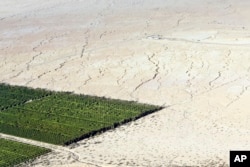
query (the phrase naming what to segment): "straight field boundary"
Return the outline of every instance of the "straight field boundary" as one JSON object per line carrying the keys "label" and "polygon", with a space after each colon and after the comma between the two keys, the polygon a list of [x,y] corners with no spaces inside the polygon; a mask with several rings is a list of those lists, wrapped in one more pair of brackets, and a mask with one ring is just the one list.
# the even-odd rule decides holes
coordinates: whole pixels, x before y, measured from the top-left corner
{"label": "straight field boundary", "polygon": [[[74,94],[70,92],[55,92],[43,89],[35,89],[16,86],[12,86],[4,84],[0,84],[0,107],[3,108],[0,112],[0,133],[12,135],[58,145],[67,145],[117,127],[131,121],[134,121],[140,118],[162,109],[164,107],[147,104],[138,103],[133,101],[126,101],[101,97],[78,94]],[[17,104],[10,104],[14,100],[20,102]],[[1,100],[5,99],[7,104]]]}

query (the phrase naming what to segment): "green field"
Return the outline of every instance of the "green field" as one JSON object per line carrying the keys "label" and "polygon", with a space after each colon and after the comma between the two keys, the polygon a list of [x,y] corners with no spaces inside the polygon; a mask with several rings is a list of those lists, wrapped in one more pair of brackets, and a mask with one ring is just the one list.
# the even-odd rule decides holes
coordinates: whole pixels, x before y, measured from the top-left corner
{"label": "green field", "polygon": [[36,99],[41,98],[47,96],[51,94],[51,92],[46,90],[40,89],[30,89],[26,87],[6,85],[7,84],[1,84],[0,82],[0,110],[7,109],[7,108],[22,104],[26,102],[27,101]]}
{"label": "green field", "polygon": [[[133,102],[117,100],[113,100],[104,98],[81,95],[76,95],[71,93],[53,92],[47,92],[44,90],[39,90],[43,95],[38,94],[34,96],[31,93],[30,98],[34,97],[34,100],[27,102],[22,98],[26,96],[26,92],[32,91],[36,92],[36,90],[25,91],[25,92],[19,91],[15,91],[16,93],[13,97],[19,101],[23,101],[19,104],[0,111],[0,132],[13,135],[32,139],[55,144],[66,145],[79,140],[114,127],[129,121],[134,120],[148,114],[161,109],[161,107]],[[8,91],[5,91],[5,97],[8,97]],[[0,95],[1,99],[4,99],[1,93]],[[19,87],[15,87],[17,90]],[[0,90],[4,90],[2,87]]]}
{"label": "green field", "polygon": [[36,157],[38,156],[46,153],[50,151],[46,149],[34,146],[17,142],[7,140],[3,139],[0,138],[0,167],[3,167],[12,166]]}

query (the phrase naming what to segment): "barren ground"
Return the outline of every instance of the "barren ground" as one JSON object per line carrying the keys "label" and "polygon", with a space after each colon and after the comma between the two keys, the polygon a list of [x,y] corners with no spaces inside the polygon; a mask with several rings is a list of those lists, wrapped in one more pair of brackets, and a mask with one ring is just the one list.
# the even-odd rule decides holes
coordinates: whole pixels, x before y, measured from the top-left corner
{"label": "barren ground", "polygon": [[228,166],[229,150],[250,150],[250,114],[249,110],[250,86],[250,28],[249,15],[250,1],[240,0],[167,0],[52,0],[9,0],[0,2],[0,82],[44,88],[61,91],[72,91],[80,93],[130,100],[160,105],[165,105],[165,109],[119,128],[89,139],[81,141],[69,147],[55,150],[51,153],[37,159],[29,166],[85,166],[89,165],[100,166],[217,166]]}

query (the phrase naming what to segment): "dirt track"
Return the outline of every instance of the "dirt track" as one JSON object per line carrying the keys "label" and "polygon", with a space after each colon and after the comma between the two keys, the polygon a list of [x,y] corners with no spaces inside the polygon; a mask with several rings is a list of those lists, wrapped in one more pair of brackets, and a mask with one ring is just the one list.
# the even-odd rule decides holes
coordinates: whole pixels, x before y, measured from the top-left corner
{"label": "dirt track", "polygon": [[[0,133],[0,138],[2,138],[6,139],[23,143],[34,145],[36,146],[45,148],[51,150],[51,153],[48,154],[65,154],[63,155],[68,157],[66,158],[70,161],[73,161],[77,164],[81,166],[88,167],[95,166],[97,166],[86,162],[80,161],[79,158],[80,156],[72,151],[70,147],[73,147],[71,146],[69,146],[69,147],[56,145],[51,144],[37,141],[23,138],[18,137],[10,135]],[[21,166],[33,166],[33,164],[25,163],[23,164],[19,165]],[[48,155],[45,155],[38,158],[46,157]],[[49,163],[48,164],[49,166]]]}
{"label": "dirt track", "polygon": [[250,150],[250,115],[249,111],[250,85],[250,26],[249,17],[250,2],[242,0],[222,0],[218,1],[206,0],[168,0],[95,0],[91,1],[79,0],[18,0],[0,1],[0,82],[66,91],[130,100],[167,106],[164,110],[158,112],[134,122],[90,139],[79,142],[70,150],[79,156],[78,161],[69,156],[68,148],[63,152],[53,152],[34,161],[31,166],[80,166],[79,161],[87,162],[102,166],[195,166],[228,166],[229,150]]}

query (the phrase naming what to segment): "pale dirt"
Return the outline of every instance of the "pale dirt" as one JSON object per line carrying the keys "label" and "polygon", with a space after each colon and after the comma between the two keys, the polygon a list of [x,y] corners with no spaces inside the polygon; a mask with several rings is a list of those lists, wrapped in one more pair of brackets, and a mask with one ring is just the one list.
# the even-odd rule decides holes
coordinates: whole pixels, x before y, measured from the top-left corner
{"label": "pale dirt", "polygon": [[250,150],[250,114],[249,110],[250,86],[250,1],[240,0],[168,0],[55,0],[10,0],[0,2],[0,82],[44,88],[61,91],[72,91],[76,93],[81,93],[142,102],[167,106],[163,110],[121,127],[90,139],[84,140],[68,148],[73,153],[79,155],[78,160],[74,160],[66,151],[57,151],[41,157],[30,164],[30,166],[83,166],[87,163],[104,166],[227,166],[229,159],[229,150]]}

